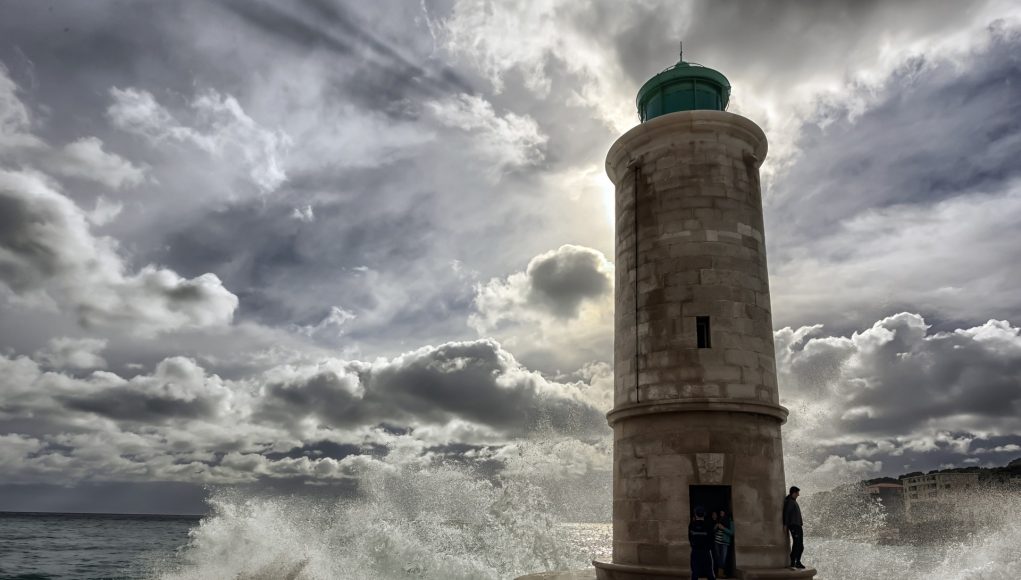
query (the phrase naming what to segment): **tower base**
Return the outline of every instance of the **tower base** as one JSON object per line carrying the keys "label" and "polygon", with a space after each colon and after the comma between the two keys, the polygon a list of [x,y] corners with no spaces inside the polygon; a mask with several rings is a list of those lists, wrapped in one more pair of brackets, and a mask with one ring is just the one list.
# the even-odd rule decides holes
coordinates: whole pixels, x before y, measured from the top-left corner
{"label": "tower base", "polygon": [[[618,564],[606,562],[594,561],[596,580],[656,580],[679,579],[691,580],[690,570],[673,567],[664,567]],[[734,578],[745,580],[808,580],[814,578],[816,571],[813,567],[800,570],[785,568],[739,568],[735,572]]]}
{"label": "tower base", "polygon": [[[620,565],[595,561],[596,568],[591,569],[557,572],[537,573],[519,577],[515,580],[639,580],[660,580],[672,578],[681,578],[690,580],[690,572],[686,570]],[[786,568],[777,569],[738,569],[735,578],[747,580],[809,580],[817,574],[815,569],[794,570]]]}

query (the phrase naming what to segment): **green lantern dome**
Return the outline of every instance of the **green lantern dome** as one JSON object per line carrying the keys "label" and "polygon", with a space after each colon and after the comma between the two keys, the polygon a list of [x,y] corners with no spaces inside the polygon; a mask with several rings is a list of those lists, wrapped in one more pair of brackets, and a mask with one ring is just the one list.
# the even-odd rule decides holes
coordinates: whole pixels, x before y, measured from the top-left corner
{"label": "green lantern dome", "polygon": [[682,60],[649,79],[640,89],[636,100],[641,121],[644,122],[659,116],[679,111],[700,110],[725,110],[729,101],[731,86],[726,77],[718,71],[695,63],[690,63]]}

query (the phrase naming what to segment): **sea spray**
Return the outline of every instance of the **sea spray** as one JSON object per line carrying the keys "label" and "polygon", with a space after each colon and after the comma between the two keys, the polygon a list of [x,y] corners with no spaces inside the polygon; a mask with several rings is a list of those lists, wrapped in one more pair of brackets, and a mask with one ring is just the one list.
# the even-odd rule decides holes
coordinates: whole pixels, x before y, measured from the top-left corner
{"label": "sea spray", "polygon": [[969,521],[949,524],[965,527],[965,540],[947,542],[943,556],[929,577],[956,580],[980,578],[984,580],[1015,580],[1021,577],[1021,516],[1021,482],[1016,480],[1012,483],[986,487],[962,498],[962,513],[966,513]]}
{"label": "sea spray", "polygon": [[877,543],[888,521],[888,515],[882,503],[875,497],[866,492],[863,485],[859,483],[851,483],[839,486],[832,490],[807,495],[799,500],[804,516],[806,530],[817,536],[832,537],[869,543]]}
{"label": "sea spray", "polygon": [[[931,519],[909,525],[888,516],[879,502],[865,494],[860,485],[848,484],[831,491],[803,498],[807,537],[804,561],[819,570],[819,576],[831,580],[848,580],[866,577],[895,577],[907,580],[973,580],[1015,580],[1021,577],[1021,553],[1016,549],[1021,543],[1021,488],[1004,484],[987,485],[949,499],[954,504]],[[883,537],[884,531],[897,533]]]}
{"label": "sea spray", "polygon": [[[190,540],[173,565],[164,564],[153,576],[167,580],[292,578],[296,580],[327,579],[428,579],[465,580],[504,579],[531,572],[586,567],[595,552],[575,542],[555,514],[559,512],[549,501],[549,489],[530,481],[528,477],[486,477],[465,463],[413,464],[400,465],[384,460],[372,463],[360,477],[357,497],[332,502],[300,496],[251,495],[235,490],[216,491],[210,499],[211,512],[190,535]],[[608,503],[609,497],[592,497],[593,501]],[[546,442],[523,445],[551,445]]]}

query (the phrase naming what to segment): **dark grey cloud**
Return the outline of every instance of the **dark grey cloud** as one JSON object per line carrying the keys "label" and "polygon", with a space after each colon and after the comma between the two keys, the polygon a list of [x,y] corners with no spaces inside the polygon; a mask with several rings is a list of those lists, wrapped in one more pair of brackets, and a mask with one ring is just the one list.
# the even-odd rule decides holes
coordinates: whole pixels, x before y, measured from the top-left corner
{"label": "dark grey cloud", "polygon": [[285,424],[292,422],[300,423],[310,416],[332,427],[349,427],[387,422],[395,425],[444,424],[461,419],[503,432],[521,434],[542,425],[561,431],[588,433],[601,430],[604,423],[601,411],[593,407],[576,387],[551,383],[538,374],[524,369],[493,340],[480,340],[422,348],[383,364],[350,363],[312,370],[283,382],[270,382],[264,389],[265,398],[259,406],[257,416]]}
{"label": "dark grey cloud", "polygon": [[1012,162],[1021,152],[1021,62],[1016,57],[1021,38],[1017,31],[993,29],[988,34],[988,46],[968,56],[964,67],[958,62],[921,56],[906,62],[885,80],[876,103],[857,115],[844,105],[824,106],[803,130],[799,143],[803,156],[771,191],[770,218],[784,227],[775,227],[777,241],[797,243],[829,233],[835,226],[867,210],[875,210],[894,205],[928,205],[972,191],[996,192],[1021,176],[1021,168]]}
{"label": "dark grey cloud", "polygon": [[155,424],[174,419],[184,419],[207,418],[213,416],[216,411],[216,402],[200,398],[184,399],[140,392],[136,385],[119,388],[112,388],[91,396],[70,396],[60,401],[70,409],[87,412],[121,421]]}
{"label": "dark grey cloud", "polygon": [[[4,189],[0,203],[0,243],[16,259],[6,258],[0,266],[0,275],[6,284],[15,291],[22,291],[39,288],[52,276],[56,275],[60,268],[60,250],[44,239],[40,240],[38,235],[33,235],[32,227],[42,218],[43,223],[54,220],[45,218],[50,217],[62,218],[57,212],[47,212],[46,216],[38,216],[39,211],[31,207],[30,200],[24,198],[9,189]],[[64,225],[58,222],[58,227]]]}
{"label": "dark grey cloud", "polygon": [[370,353],[381,343],[389,351],[442,339],[470,338],[471,330],[465,323],[474,297],[472,276],[457,267],[458,249],[436,229],[445,227],[433,216],[432,195],[422,192],[415,203],[397,197],[399,192],[380,192],[372,201],[352,196],[317,205],[312,223],[292,218],[294,203],[259,201],[233,205],[213,212],[173,233],[160,261],[183,273],[217,271],[240,300],[237,318],[268,325],[315,327],[336,307],[353,316],[334,332],[315,333],[312,338],[329,347],[362,344]]}
{"label": "dark grey cloud", "polygon": [[71,201],[55,189],[56,185],[41,174],[25,171],[0,171],[0,246],[0,282],[17,294],[45,297],[68,302],[83,325],[128,325],[138,332],[149,333],[180,327],[221,325],[229,322],[237,305],[237,298],[224,288],[215,275],[207,273],[192,279],[183,279],[172,271],[148,265],[136,273],[125,272],[125,266],[113,243],[107,239],[93,235],[84,213]]}
{"label": "dark grey cloud", "polygon": [[[60,432],[60,422],[76,431],[74,416],[78,412],[140,426],[199,420],[214,421],[227,414],[232,393],[216,375],[209,375],[191,359],[176,357],[166,359],[158,364],[152,374],[140,375],[126,381],[113,374],[104,373],[77,379],[57,374],[50,376],[41,373],[41,369],[32,367],[28,360],[13,362],[15,371],[9,378],[9,399],[2,409],[5,415],[42,412],[51,414],[56,423],[50,427]],[[12,384],[24,381],[46,389],[46,393],[33,393],[30,385]]]}
{"label": "dark grey cloud", "polygon": [[[1012,160],[1021,155],[1021,134],[1019,130],[1021,67],[1016,56],[1021,40],[1016,30],[994,28],[984,34],[986,45],[959,60],[919,57],[905,64],[884,82],[868,109],[854,114],[845,107],[823,107],[814,121],[804,126],[798,159],[771,187],[766,209],[775,321],[781,325],[825,322],[843,330],[853,329],[863,317],[881,317],[904,309],[922,311],[936,320],[945,319],[974,324],[995,316],[1015,320],[1021,313],[1017,298],[1018,270],[1009,266],[1021,258],[1017,201],[1021,172]],[[980,304],[970,297],[984,296]]]}
{"label": "dark grey cloud", "polygon": [[796,469],[840,476],[881,471],[893,475],[916,469],[934,469],[942,465],[1001,464],[1016,450],[1021,434],[1021,330],[1008,322],[992,320],[974,327],[940,332],[932,331],[920,315],[901,313],[876,322],[873,326],[844,336],[825,333],[820,326],[778,330],[776,336],[782,403],[791,408],[791,418],[785,431],[789,450],[797,458]]}
{"label": "dark grey cloud", "polygon": [[530,262],[526,271],[529,282],[529,297],[549,307],[555,316],[562,318],[577,317],[582,300],[597,298],[612,292],[612,281],[605,265],[606,261],[602,255],[590,249],[576,246],[567,246],[554,253],[541,255]]}
{"label": "dark grey cloud", "polygon": [[282,452],[271,452],[263,454],[269,459],[273,460],[285,458],[314,457],[312,458],[326,457],[337,459],[341,459],[368,451],[378,451],[378,455],[386,455],[386,447],[378,446],[367,446],[348,443],[337,443],[332,441],[324,440],[322,441],[311,441]]}
{"label": "dark grey cloud", "polygon": [[574,245],[565,245],[533,257],[522,272],[516,272],[505,278],[494,278],[476,287],[474,310],[468,321],[479,334],[496,336],[532,367],[553,373],[569,372],[589,363],[610,361],[612,339],[613,267],[601,252],[591,248]]}
{"label": "dark grey cloud", "polygon": [[[437,228],[426,209],[429,196],[422,194],[422,202],[407,209],[386,210],[381,206],[372,211],[359,199],[342,200],[315,208],[315,222],[311,224],[292,218],[293,204],[258,202],[232,205],[213,212],[173,233],[170,238],[168,251],[161,256],[165,262],[186,272],[216,270],[224,271],[224,284],[238,289],[242,299],[241,311],[271,324],[305,320],[322,311],[324,303],[336,299],[346,308],[358,311],[376,308],[379,298],[372,287],[365,284],[366,273],[359,269],[385,264],[387,271],[402,271],[436,259],[430,252],[438,249],[422,243]],[[448,271],[434,274],[454,278],[454,272]],[[398,236],[385,234],[400,231]]]}
{"label": "dark grey cloud", "polygon": [[607,434],[599,388],[591,379],[555,382],[525,368],[495,342],[484,340],[428,347],[373,362],[327,358],[312,361],[299,358],[233,379],[220,378],[190,358],[171,357],[129,379],[108,371],[75,374],[50,369],[29,358],[0,356],[0,465],[8,483],[48,482],[171,481],[231,485],[269,480],[341,483],[377,469],[395,469],[456,459],[494,475],[494,452],[534,429],[584,450],[592,446],[577,439],[602,440]]}
{"label": "dark grey cloud", "polygon": [[278,35],[305,49],[323,48],[344,55],[358,54],[373,64],[365,70],[379,73],[370,85],[378,89],[376,95],[391,99],[395,96],[385,89],[403,88],[412,90],[419,95],[433,96],[458,92],[471,93],[473,89],[458,72],[448,67],[432,70],[406,56],[396,45],[397,39],[387,39],[377,36],[367,23],[346,6],[323,0],[316,0],[285,8],[271,2],[228,2],[225,7],[269,35]]}

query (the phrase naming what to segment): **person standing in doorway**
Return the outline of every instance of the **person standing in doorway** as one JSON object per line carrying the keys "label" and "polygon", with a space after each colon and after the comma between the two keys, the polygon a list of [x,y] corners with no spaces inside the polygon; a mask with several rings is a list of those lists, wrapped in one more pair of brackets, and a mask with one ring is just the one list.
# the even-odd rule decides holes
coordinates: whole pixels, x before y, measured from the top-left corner
{"label": "person standing in doorway", "polygon": [[797,502],[801,490],[797,486],[792,486],[789,491],[789,495],[785,498],[783,506],[783,523],[785,534],[790,533],[792,545],[790,557],[791,561],[790,564],[792,568],[799,569],[804,569],[805,567],[801,562],[801,558],[804,550],[803,537],[803,522],[800,507]]}
{"label": "person standing in doorway", "polygon": [[726,578],[728,557],[734,534],[734,526],[733,521],[725,510],[720,510],[715,526],[714,539],[714,543],[715,561],[717,569],[717,578]]}
{"label": "person standing in doorway", "polygon": [[704,577],[710,580],[715,580],[714,566],[712,552],[712,529],[710,525],[705,519],[705,509],[698,505],[694,510],[694,516],[689,525],[688,538],[691,549],[691,579],[696,580]]}

